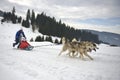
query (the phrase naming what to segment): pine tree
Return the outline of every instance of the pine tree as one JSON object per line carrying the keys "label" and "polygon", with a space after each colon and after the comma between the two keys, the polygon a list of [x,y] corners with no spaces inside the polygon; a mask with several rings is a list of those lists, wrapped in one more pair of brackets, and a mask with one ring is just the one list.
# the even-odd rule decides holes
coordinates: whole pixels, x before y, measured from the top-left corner
{"label": "pine tree", "polygon": [[30,21],[29,23],[30,17],[30,10],[28,9],[26,17],[25,26],[27,28],[31,27],[30,26]]}
{"label": "pine tree", "polygon": [[22,25],[23,26],[25,27],[25,20],[23,18]]}
{"label": "pine tree", "polygon": [[25,23],[25,27],[28,28],[30,27],[30,24],[28,20],[26,20]]}
{"label": "pine tree", "polygon": [[26,21],[27,19],[29,22],[30,18],[30,9],[28,9],[26,17]]}
{"label": "pine tree", "polygon": [[22,18],[21,15],[18,19],[18,23],[21,23]]}
{"label": "pine tree", "polygon": [[14,23],[15,25],[17,17],[15,14],[15,7],[13,7],[12,12],[11,19],[12,23]]}
{"label": "pine tree", "polygon": [[51,36],[47,36],[45,40],[46,41],[52,42],[53,43],[52,37]]}
{"label": "pine tree", "polygon": [[13,24],[17,24],[16,23],[17,16],[14,14],[12,14],[11,19]]}
{"label": "pine tree", "polygon": [[15,14],[15,6],[13,6],[12,13],[13,14]]}
{"label": "pine tree", "polygon": [[35,24],[35,15],[34,10],[32,10],[31,21],[31,25]]}
{"label": "pine tree", "polygon": [[48,42],[49,41],[53,43],[52,37],[50,35],[48,38]]}
{"label": "pine tree", "polygon": [[32,24],[32,31],[35,32],[36,26],[36,24]]}
{"label": "pine tree", "polygon": [[35,18],[35,14],[33,9],[32,11],[31,22],[33,33],[35,31],[36,27]]}
{"label": "pine tree", "polygon": [[41,40],[42,42],[41,37],[42,36],[37,36],[35,40],[36,41],[40,42]]}
{"label": "pine tree", "polygon": [[41,40],[44,41],[44,36],[42,36]]}
{"label": "pine tree", "polygon": [[31,37],[30,42],[33,42],[33,38],[32,39]]}
{"label": "pine tree", "polygon": [[58,38],[57,40],[56,38],[54,43],[59,44]]}

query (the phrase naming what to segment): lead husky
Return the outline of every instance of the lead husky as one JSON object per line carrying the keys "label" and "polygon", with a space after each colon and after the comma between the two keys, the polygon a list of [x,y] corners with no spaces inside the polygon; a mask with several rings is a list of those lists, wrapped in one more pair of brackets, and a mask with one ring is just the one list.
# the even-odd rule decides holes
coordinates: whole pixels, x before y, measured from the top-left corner
{"label": "lead husky", "polygon": [[[72,45],[69,40],[64,37],[63,36],[62,41],[63,46],[61,52],[59,54],[60,57],[61,53],[67,50],[69,51],[68,55],[69,54],[72,52],[73,54],[76,50],[76,48],[72,47]],[[69,55],[69,56],[70,56],[71,55]]]}

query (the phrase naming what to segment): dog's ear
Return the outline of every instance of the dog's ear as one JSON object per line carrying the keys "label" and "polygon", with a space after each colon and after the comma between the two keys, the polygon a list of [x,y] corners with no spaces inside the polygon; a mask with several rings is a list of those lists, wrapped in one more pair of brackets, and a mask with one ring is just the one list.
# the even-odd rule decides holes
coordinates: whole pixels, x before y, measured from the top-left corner
{"label": "dog's ear", "polygon": [[77,40],[78,39],[74,38],[73,37],[72,42],[77,42]]}

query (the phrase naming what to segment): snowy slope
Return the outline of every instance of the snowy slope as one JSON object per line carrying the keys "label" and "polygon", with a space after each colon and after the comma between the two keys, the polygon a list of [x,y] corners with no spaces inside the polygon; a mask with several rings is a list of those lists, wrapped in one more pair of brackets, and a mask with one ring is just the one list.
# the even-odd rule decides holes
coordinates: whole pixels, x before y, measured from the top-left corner
{"label": "snowy slope", "polygon": [[120,34],[118,34],[107,32],[102,32],[90,30],[87,31],[91,31],[93,33],[98,35],[99,36],[99,40],[100,40],[104,42],[109,43],[111,45],[116,45],[120,46]]}
{"label": "snowy slope", "polygon": [[[33,42],[29,43],[34,46],[40,46],[42,47],[37,47],[35,48],[31,51],[17,50],[17,49],[12,47],[12,44],[14,41],[15,32],[19,29],[20,29],[21,26],[17,24],[3,23],[5,24],[0,24],[0,80],[120,80],[120,47],[111,47],[108,45],[106,45],[102,44],[98,46],[99,48],[100,49],[96,51],[98,52],[93,52],[89,54],[95,59],[92,61],[87,58],[86,57],[86,61],[82,61],[82,60],[76,57],[77,58],[70,58],[65,54],[68,52],[64,52],[61,56],[58,56],[59,53],[62,47],[62,45],[53,45],[51,46],[52,43],[46,42],[38,42],[40,43]],[[31,33],[31,30],[29,29],[25,29],[24,27],[24,30],[28,40],[32,37],[36,36],[39,34],[37,33]],[[42,45],[49,45],[47,46],[41,46]]]}

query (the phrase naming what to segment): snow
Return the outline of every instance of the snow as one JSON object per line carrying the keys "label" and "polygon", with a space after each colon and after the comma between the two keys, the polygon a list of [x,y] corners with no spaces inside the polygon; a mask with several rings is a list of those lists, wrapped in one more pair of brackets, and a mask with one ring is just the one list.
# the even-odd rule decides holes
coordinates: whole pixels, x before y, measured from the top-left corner
{"label": "snow", "polygon": [[[2,23],[4,24],[0,24],[0,80],[120,80],[120,47],[112,47],[108,45],[102,44],[98,45],[99,48],[100,49],[95,52],[89,53],[94,59],[93,61],[89,60],[86,56],[85,59],[85,61],[82,60],[77,57],[75,58],[71,58],[66,55],[67,52],[62,53],[61,57],[60,55],[59,57],[58,55],[62,47],[62,45],[54,45],[53,43],[47,42],[29,42],[30,44],[34,46],[38,46],[39,47],[35,47],[32,51],[16,50],[18,49],[12,47],[12,42],[13,44],[16,31],[21,28],[21,25],[20,24]],[[28,42],[32,37],[36,38],[35,37],[43,34],[36,33],[32,33],[32,30],[30,29],[23,28],[24,31],[27,37]]]}

